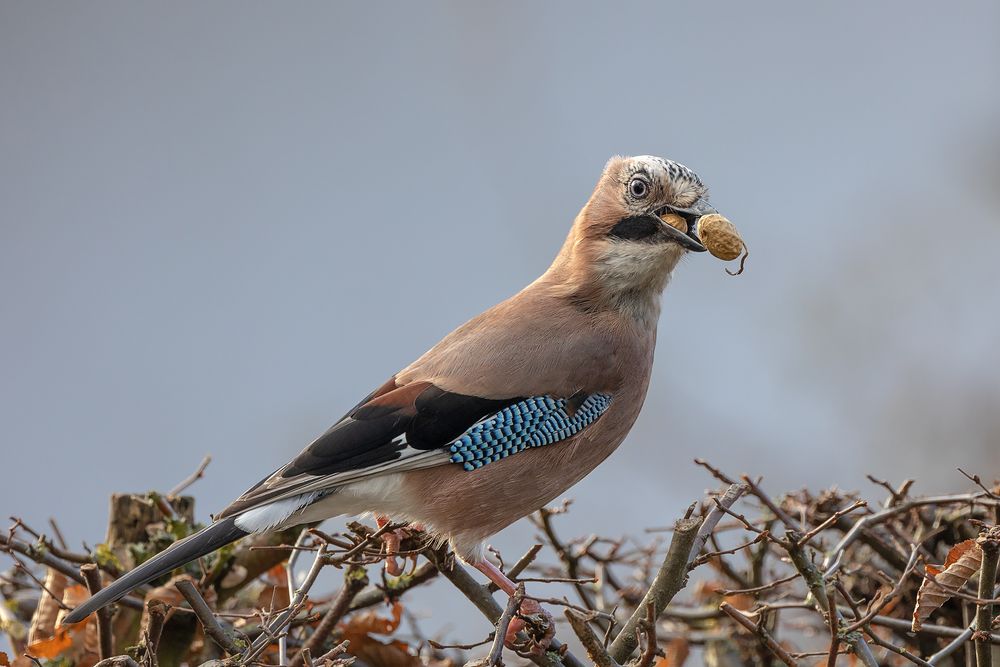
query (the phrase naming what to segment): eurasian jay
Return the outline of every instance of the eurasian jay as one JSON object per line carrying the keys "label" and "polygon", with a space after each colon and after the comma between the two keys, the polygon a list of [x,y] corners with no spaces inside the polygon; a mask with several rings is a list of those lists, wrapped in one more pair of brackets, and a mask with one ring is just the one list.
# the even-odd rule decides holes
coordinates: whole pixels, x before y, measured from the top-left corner
{"label": "eurasian jay", "polygon": [[[620,445],[638,416],[650,381],[661,295],[677,262],[689,251],[704,251],[694,225],[699,217],[712,212],[702,180],[686,166],[658,157],[611,158],[588,202],[577,215],[565,243],[545,273],[514,296],[465,323],[370,394],[291,461],[246,491],[201,531],[178,542],[112,583],[65,617],[71,624],[167,572],[247,535],[335,517],[370,512],[380,518],[422,525],[432,537],[450,542],[456,553],[512,596],[516,586],[483,556],[486,538],[551,501],[588,474]],[[684,232],[660,220],[665,213],[678,213],[689,225]]]}

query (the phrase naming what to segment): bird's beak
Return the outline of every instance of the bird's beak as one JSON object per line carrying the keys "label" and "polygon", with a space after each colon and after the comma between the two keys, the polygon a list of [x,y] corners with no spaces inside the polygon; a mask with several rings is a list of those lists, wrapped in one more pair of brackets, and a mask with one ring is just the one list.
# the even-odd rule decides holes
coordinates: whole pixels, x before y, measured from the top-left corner
{"label": "bird's beak", "polygon": [[657,211],[658,216],[668,213],[674,213],[684,218],[687,223],[687,232],[685,233],[669,225],[664,224],[665,230],[681,247],[694,252],[702,252],[706,251],[697,234],[697,222],[699,218],[705,215],[717,213],[717,211],[706,202],[701,199],[688,208],[683,208],[666,205]]}

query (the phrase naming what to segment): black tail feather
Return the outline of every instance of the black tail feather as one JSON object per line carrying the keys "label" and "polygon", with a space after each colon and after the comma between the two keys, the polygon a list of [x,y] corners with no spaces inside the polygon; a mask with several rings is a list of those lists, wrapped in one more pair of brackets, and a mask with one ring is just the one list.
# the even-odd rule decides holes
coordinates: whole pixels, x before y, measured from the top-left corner
{"label": "black tail feather", "polygon": [[212,524],[199,532],[173,544],[165,550],[121,577],[69,613],[62,622],[66,624],[80,622],[97,610],[120,599],[134,589],[155,579],[183,565],[249,534],[235,525],[235,518],[231,517]]}

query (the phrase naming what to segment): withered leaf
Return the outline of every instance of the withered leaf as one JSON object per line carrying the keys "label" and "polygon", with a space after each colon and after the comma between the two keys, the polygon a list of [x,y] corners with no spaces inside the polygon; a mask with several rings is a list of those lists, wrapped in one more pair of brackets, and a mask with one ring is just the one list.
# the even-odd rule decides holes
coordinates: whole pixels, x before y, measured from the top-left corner
{"label": "withered leaf", "polygon": [[658,657],[654,663],[654,667],[682,667],[688,659],[690,652],[690,648],[688,640],[684,638],[677,638],[672,640],[668,643],[663,657]]}
{"label": "withered leaf", "polygon": [[397,601],[391,609],[392,618],[385,618],[374,612],[369,612],[353,616],[346,622],[340,625],[344,637],[352,639],[352,648],[355,644],[354,639],[360,639],[369,633],[388,635],[393,633],[399,625],[402,615],[403,606]]}
{"label": "withered leaf", "polygon": [[424,664],[418,657],[409,653],[407,644],[397,641],[383,643],[371,637],[366,637],[365,641],[357,645],[352,644],[349,650],[350,654],[356,656],[372,667],[420,667]]}
{"label": "withered leaf", "polygon": [[911,627],[914,632],[918,631],[933,612],[939,608],[953,596],[945,587],[952,589],[960,589],[974,575],[979,571],[982,561],[982,550],[973,538],[954,545],[949,552],[944,565],[939,568],[928,565],[925,570],[936,578],[938,583],[925,578],[918,590]]}
{"label": "withered leaf", "polygon": [[56,621],[60,611],[59,603],[63,597],[63,593],[67,583],[67,576],[49,567],[46,572],[43,591],[33,615],[27,641],[29,645],[54,635],[56,627]]}
{"label": "withered leaf", "polygon": [[51,638],[39,640],[28,645],[27,649],[27,653],[37,658],[53,659],[57,657],[65,651],[72,647],[73,641],[67,628],[60,627]]}

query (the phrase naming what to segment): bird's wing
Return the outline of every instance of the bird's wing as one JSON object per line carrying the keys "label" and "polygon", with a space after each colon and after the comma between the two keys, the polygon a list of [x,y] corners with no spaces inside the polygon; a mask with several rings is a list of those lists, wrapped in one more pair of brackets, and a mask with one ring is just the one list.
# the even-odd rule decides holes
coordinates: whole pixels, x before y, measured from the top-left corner
{"label": "bird's wing", "polygon": [[398,386],[391,380],[364,400],[290,462],[250,489],[215,518],[222,519],[293,498],[297,507],[303,506],[326,490],[378,475],[453,463],[472,470],[526,448],[545,445],[570,437],[597,419],[610,403],[610,394],[581,393],[568,397],[532,396],[497,399],[472,396],[446,391],[427,381]]}

